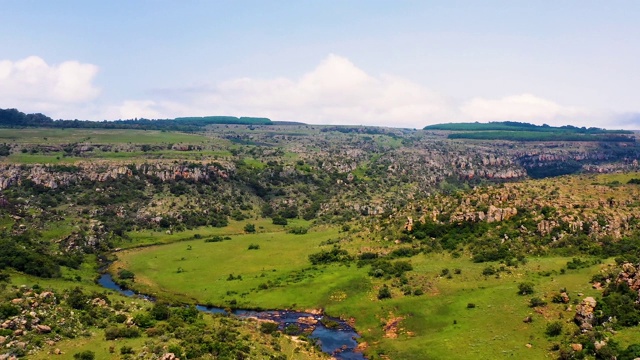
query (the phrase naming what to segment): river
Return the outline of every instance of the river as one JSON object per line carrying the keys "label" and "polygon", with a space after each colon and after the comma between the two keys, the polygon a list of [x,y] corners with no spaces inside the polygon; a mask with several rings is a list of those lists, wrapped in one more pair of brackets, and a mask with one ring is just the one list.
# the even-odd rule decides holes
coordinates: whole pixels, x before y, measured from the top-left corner
{"label": "river", "polygon": [[[338,359],[345,360],[366,360],[363,354],[355,351],[357,344],[356,340],[359,336],[353,327],[352,327],[343,320],[322,315],[285,310],[261,311],[234,309],[231,314],[243,318],[254,317],[256,318],[273,320],[279,324],[279,329],[282,330],[293,323],[303,329],[311,327],[314,328],[308,338],[316,340],[323,352],[331,355]],[[110,274],[102,274],[98,281],[101,286],[127,296],[137,296],[152,301],[156,300],[149,296],[141,294],[136,294],[133,290],[124,289],[114,282]],[[201,311],[216,314],[227,314],[226,309],[215,307],[208,307],[201,305],[197,305],[196,308]],[[336,327],[328,328],[319,320],[326,318],[338,324]],[[316,324],[310,325],[313,321]]]}

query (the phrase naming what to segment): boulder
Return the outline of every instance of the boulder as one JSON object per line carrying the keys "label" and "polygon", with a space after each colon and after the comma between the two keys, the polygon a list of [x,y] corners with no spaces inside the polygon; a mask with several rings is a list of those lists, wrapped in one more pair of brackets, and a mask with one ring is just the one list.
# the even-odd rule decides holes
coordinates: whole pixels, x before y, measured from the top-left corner
{"label": "boulder", "polygon": [[50,333],[52,329],[51,328],[50,326],[46,325],[44,325],[40,324],[35,327],[36,331],[40,333]]}
{"label": "boulder", "polygon": [[584,332],[591,330],[595,319],[594,312],[597,302],[593,297],[587,297],[580,304],[576,306],[576,313],[574,318],[576,322]]}

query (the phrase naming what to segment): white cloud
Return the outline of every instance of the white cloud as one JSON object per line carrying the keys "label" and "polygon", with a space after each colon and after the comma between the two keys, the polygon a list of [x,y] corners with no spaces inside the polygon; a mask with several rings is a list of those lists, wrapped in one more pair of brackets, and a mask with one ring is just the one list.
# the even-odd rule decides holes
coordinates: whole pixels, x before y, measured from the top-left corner
{"label": "white cloud", "polygon": [[[123,118],[140,117],[144,114],[157,114],[161,117],[224,114],[239,116],[265,116],[277,120],[292,120],[310,123],[335,124],[353,124],[421,127],[430,121],[449,121],[455,116],[455,107],[450,99],[411,81],[388,75],[373,76],[358,68],[346,58],[331,54],[313,70],[296,79],[281,78],[269,79],[242,78],[230,80],[214,85],[171,94],[171,101],[150,101],[124,102],[120,108],[119,117]],[[183,97],[182,101],[177,103],[174,98]],[[138,112],[133,111],[137,106]]]}
{"label": "white cloud", "polygon": [[575,107],[569,107],[560,105],[552,101],[535,96],[531,94],[523,94],[519,95],[508,96],[498,99],[473,98],[461,106],[461,111],[464,118],[476,121],[523,121],[539,123],[544,121],[550,124],[556,124],[565,125],[566,121],[570,119],[574,121],[583,118],[582,122],[587,121],[590,115],[588,111]]}
{"label": "white cloud", "polygon": [[100,90],[92,83],[98,71],[98,66],[91,64],[87,64],[74,61],[66,61],[60,64],[54,65],[47,64],[41,57],[31,56],[17,61],[4,60],[0,62],[0,108],[14,107],[24,111],[33,111],[44,112],[50,115],[54,115],[66,107],[87,103],[95,99],[100,94]]}
{"label": "white cloud", "polygon": [[268,117],[275,120],[289,120],[320,124],[355,124],[418,128],[434,123],[472,121],[521,121],[539,124],[613,127],[618,121],[626,127],[637,121],[637,116],[630,121],[628,116],[619,119],[613,112],[597,111],[562,105],[551,100],[527,93],[494,99],[478,97],[463,101],[455,101],[452,97],[439,93],[413,81],[386,74],[372,75],[359,68],[346,58],[331,54],[314,69],[296,78],[237,78],[192,88],[174,89],[157,93],[152,99],[135,99],[105,106],[96,101],[101,91],[92,83],[99,69],[95,65],[69,61],[53,66],[36,56],[17,61],[0,61],[0,108],[15,107],[26,112],[42,112],[54,118],[124,119],[137,118],[171,118],[181,116],[223,115]]}

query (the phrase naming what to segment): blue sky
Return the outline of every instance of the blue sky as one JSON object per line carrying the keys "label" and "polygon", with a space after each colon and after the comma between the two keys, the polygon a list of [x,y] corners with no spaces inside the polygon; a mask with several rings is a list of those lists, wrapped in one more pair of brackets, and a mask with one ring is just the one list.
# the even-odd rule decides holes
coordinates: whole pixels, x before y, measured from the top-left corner
{"label": "blue sky", "polygon": [[442,122],[511,120],[560,125],[615,127],[640,129],[640,61],[640,2],[636,1],[292,1],[60,1],[0,0],[0,108],[15,107],[27,112],[42,112],[56,118],[73,118],[97,120],[140,117],[159,118],[192,115],[266,116],[275,119],[331,124],[366,124],[413,127]]}

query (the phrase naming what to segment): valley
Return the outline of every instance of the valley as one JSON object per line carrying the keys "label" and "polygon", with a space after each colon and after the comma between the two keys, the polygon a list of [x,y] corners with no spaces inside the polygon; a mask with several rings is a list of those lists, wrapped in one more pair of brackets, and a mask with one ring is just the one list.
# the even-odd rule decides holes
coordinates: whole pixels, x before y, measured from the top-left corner
{"label": "valley", "polygon": [[[552,141],[451,137],[452,129],[406,129],[288,124],[215,124],[200,125],[186,132],[167,129],[44,128],[34,127],[0,129],[0,264],[2,268],[2,341],[7,357],[47,358],[59,350],[59,358],[71,359],[83,351],[95,351],[98,358],[197,358],[327,359],[302,328],[268,329],[264,321],[198,313],[194,305],[239,309],[310,311],[342,319],[358,331],[358,349],[367,359],[566,358],[634,358],[638,347],[640,311],[638,304],[640,248],[640,171],[635,133],[624,133],[625,141],[603,141],[587,137],[574,141]],[[101,270],[107,270],[120,285],[158,300],[154,303],[138,298],[127,298],[95,284]],[[56,295],[52,305],[64,313],[64,320],[33,304],[47,291]],[[118,329],[136,336],[108,336]],[[49,331],[37,331],[35,316]],[[598,305],[589,309],[589,297]]]}

